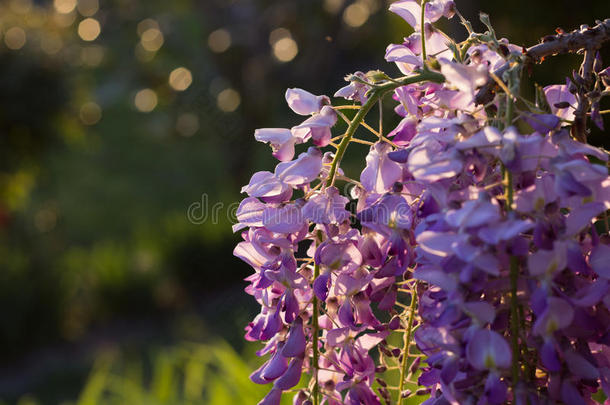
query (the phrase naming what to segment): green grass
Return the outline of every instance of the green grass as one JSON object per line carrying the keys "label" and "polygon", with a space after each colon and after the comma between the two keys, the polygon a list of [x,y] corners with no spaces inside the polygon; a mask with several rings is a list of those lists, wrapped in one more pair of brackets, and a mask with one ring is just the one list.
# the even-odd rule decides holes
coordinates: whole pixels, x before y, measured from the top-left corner
{"label": "green grass", "polygon": [[[200,405],[253,404],[262,399],[270,389],[270,385],[263,386],[252,383],[248,378],[255,366],[252,361],[247,361],[226,343],[219,342],[214,344],[184,344],[159,350],[148,361],[122,361],[114,357],[111,353],[102,355],[98,358],[86,383],[77,401],[68,405]],[[285,395],[282,404],[291,404],[291,395]]]}

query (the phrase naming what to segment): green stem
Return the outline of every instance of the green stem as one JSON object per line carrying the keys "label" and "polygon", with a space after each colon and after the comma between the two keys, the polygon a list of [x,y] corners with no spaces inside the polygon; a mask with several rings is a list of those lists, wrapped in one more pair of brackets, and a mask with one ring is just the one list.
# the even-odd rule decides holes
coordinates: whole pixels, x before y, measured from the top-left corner
{"label": "green stem", "polygon": [[[530,356],[528,350],[526,341],[522,338],[521,346],[521,350],[524,358],[523,365],[523,370],[525,378],[528,381],[533,378],[532,372],[533,370],[530,364]],[[523,333],[526,329],[525,317],[523,305],[519,305],[519,310],[520,332]]]}
{"label": "green stem", "polygon": [[[512,376],[513,390],[519,380],[520,370],[519,323],[519,306],[517,294],[517,290],[519,273],[519,262],[516,256],[511,255],[510,260],[510,322],[512,355]],[[506,180],[505,195],[506,206],[507,212],[512,211],[513,201],[513,175],[509,169],[504,168]],[[511,125],[514,112],[514,102],[511,95],[507,93],[505,129]]]}
{"label": "green stem", "polygon": [[[372,90],[368,100],[364,103],[350,123],[338,147],[330,168],[326,186],[329,187],[334,184],[337,169],[355,132],[373,106],[379,101],[388,93],[401,86],[426,81],[441,83],[445,80],[443,74],[425,70],[416,75],[395,80],[393,79],[381,85],[379,85]],[[319,405],[319,388],[317,376],[318,362],[319,355],[318,348],[318,336],[319,332],[318,313],[318,300],[314,293],[313,304],[313,310],[314,310],[312,322],[313,332],[313,367],[314,375],[313,400],[313,405]],[[410,330],[412,329],[414,308],[416,300],[414,293],[411,304],[413,308],[410,312],[408,324],[409,331],[406,345],[410,340]],[[315,263],[314,270],[314,281],[319,275],[319,266]],[[403,360],[403,364],[407,355],[408,347],[404,355]],[[402,378],[401,387],[404,382]]]}
{"label": "green stem", "polygon": [[[512,373],[513,387],[515,387],[519,379],[520,361],[519,332],[519,305],[517,295],[517,291],[519,271],[519,264],[517,256],[510,255],[510,288],[511,292],[510,299],[510,319],[511,341],[512,351],[513,355],[512,360]],[[513,203],[513,177],[511,171],[505,168],[506,178],[506,197],[507,211],[511,212]]]}
{"label": "green stem", "polygon": [[468,56],[467,52],[469,48],[473,45],[473,41],[471,40],[466,40],[460,48],[459,46],[460,56],[460,57],[462,61],[466,60],[467,56]]}
{"label": "green stem", "polygon": [[422,61],[424,65],[427,58],[426,52],[425,39],[425,7],[427,0],[422,0],[421,3],[421,21],[420,25],[421,35]]}
{"label": "green stem", "polygon": [[506,117],[505,126],[506,129],[512,125],[512,119],[514,115],[514,102],[511,95],[507,93]]}
{"label": "green stem", "polygon": [[512,346],[513,357],[512,362],[512,371],[513,385],[515,387],[519,379],[520,361],[519,334],[519,306],[517,296],[517,289],[519,270],[518,258],[515,256],[510,256],[510,284],[511,288],[510,311],[511,346]]}
{"label": "green stem", "polygon": [[401,86],[419,82],[428,81],[440,83],[444,82],[444,76],[439,73],[425,70],[420,73],[412,76],[397,80],[390,81],[374,88],[365,104],[360,108],[348,127],[341,142],[338,147],[330,168],[326,186],[329,187],[334,184],[335,177],[338,166],[344,155],[348,145],[356,131],[372,107],[382,98],[388,93]]}
{"label": "green stem", "polygon": [[407,324],[407,328],[405,334],[403,352],[403,356],[400,375],[398,394],[397,405],[402,405],[403,399],[402,394],[404,387],[404,383],[406,376],[408,364],[409,350],[409,346],[411,342],[413,324],[414,320],[414,315],[417,298],[416,294],[417,282],[412,289],[411,298],[411,302],[409,307],[409,311]]}
{"label": "green stem", "polygon": [[[313,330],[312,333],[313,337],[312,341],[313,357],[312,363],[314,383],[312,395],[313,397],[313,405],[319,405],[320,401],[319,394],[318,371],[319,365],[319,350],[318,346],[319,342],[319,326],[318,313],[319,315],[318,307],[319,305],[317,297],[314,292],[312,302],[313,306],[312,325]],[[316,262],[314,266],[314,281],[319,276],[320,272],[319,266]]]}
{"label": "green stem", "polygon": [[511,172],[507,169],[505,169],[506,179],[506,185],[505,196],[506,200],[507,212],[508,212],[512,211],[513,201],[513,177]]}

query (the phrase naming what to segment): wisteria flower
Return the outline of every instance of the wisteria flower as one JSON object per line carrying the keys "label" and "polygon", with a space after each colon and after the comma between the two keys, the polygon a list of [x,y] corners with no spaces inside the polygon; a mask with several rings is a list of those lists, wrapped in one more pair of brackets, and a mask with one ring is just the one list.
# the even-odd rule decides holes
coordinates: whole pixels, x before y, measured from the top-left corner
{"label": "wisteria flower", "polygon": [[330,104],[330,99],[326,96],[316,96],[302,89],[293,88],[286,91],[285,98],[290,108],[296,113],[300,115],[310,115],[315,113],[319,113],[324,105]]}

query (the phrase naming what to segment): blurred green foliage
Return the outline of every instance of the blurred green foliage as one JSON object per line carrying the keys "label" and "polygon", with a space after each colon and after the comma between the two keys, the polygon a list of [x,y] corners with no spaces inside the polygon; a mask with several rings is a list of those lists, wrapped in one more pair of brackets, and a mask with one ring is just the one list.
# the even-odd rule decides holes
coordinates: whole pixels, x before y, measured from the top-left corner
{"label": "blurred green foliage", "polygon": [[[0,320],[0,399],[19,404],[74,402],[81,391],[81,401],[118,401],[128,397],[150,403],[169,397],[180,403],[225,403],[229,395],[248,395],[235,403],[249,403],[267,390],[244,381],[251,368],[225,346],[169,346],[146,360],[149,346],[174,344],[185,339],[212,341],[220,335],[236,347],[242,346],[242,330],[257,309],[252,299],[243,293],[241,280],[251,271],[230,253],[239,237],[231,232],[230,204],[240,200],[239,190],[255,170],[269,170],[274,163],[266,146],[253,141],[254,128],[299,124],[281,97],[286,87],[301,87],[320,95],[341,87],[345,73],[380,68],[397,75],[397,69],[382,60],[386,44],[399,41],[411,31],[403,20],[386,12],[386,0],[172,0],[0,0]],[[607,1],[489,1],[460,0],[456,5],[476,24],[478,10],[489,12],[499,34],[528,46],[560,25],[567,30],[608,16]],[[543,85],[558,82],[579,64],[578,57],[564,56],[534,70],[532,79]],[[291,37],[297,46],[295,58],[282,62],[274,52],[274,37]],[[114,357],[103,354],[87,382],[87,374],[100,346],[117,347]],[[171,82],[171,73],[181,66],[191,71],[192,83],[183,76]],[[455,20],[442,27],[459,38],[466,34]],[[355,177],[361,168],[359,161],[346,161],[346,170]],[[236,368],[217,373],[220,355]],[[202,207],[208,208],[189,221],[189,206]],[[99,22],[100,33],[93,39],[89,18]],[[218,34],[230,37],[225,49],[218,48]],[[221,376],[240,379],[237,389]],[[212,219],[212,206],[221,207],[217,220]],[[360,9],[360,21],[346,17]],[[250,360],[255,344],[244,348]],[[608,141],[595,132],[598,144]]]}
{"label": "blurred green foliage", "polygon": [[[226,343],[219,342],[211,345],[185,344],[157,351],[150,360],[151,364],[146,366],[137,361],[133,362],[116,361],[111,354],[101,355],[94,366],[90,377],[76,402],[65,404],[82,405],[117,405],[122,404],[145,405],[204,405],[247,404],[264,397],[269,387],[252,384],[248,377],[254,365],[245,361]],[[292,401],[286,396],[281,404],[288,404]],[[147,367],[151,372],[146,376]]]}
{"label": "blurred green foliage", "polygon": [[[239,354],[226,343],[221,341],[209,344],[201,344],[185,343],[157,350],[143,361],[139,358],[126,360],[112,352],[103,353],[97,359],[77,401],[64,403],[61,405],[117,405],[122,404],[145,405],[204,405],[250,404],[264,397],[271,387],[267,385],[256,385],[250,381],[249,376],[260,364],[261,360],[253,360],[254,353]],[[408,405],[415,405],[424,401],[426,396],[413,396],[402,402]],[[282,399],[282,404],[292,404],[291,394],[285,394]],[[306,380],[305,376],[293,391],[305,386]],[[392,386],[396,381],[388,374],[387,382]],[[377,382],[373,388],[379,387]]]}
{"label": "blurred green foliage", "polygon": [[[253,384],[248,377],[256,366],[251,353],[245,356],[239,354],[226,342],[219,341],[209,344],[181,343],[174,346],[153,348],[136,354],[107,350],[100,352],[85,383],[75,400],[62,401],[60,405],[207,405],[250,404],[265,396],[270,387]],[[25,395],[17,401],[17,405],[39,405],[38,399],[31,395]],[[287,405],[292,402],[287,394],[281,404]]]}

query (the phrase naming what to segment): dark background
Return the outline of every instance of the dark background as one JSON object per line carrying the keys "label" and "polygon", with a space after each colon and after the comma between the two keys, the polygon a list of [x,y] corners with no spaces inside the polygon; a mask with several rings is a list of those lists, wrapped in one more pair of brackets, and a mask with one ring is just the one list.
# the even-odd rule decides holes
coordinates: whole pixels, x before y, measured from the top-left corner
{"label": "dark background", "polygon": [[[143,364],[143,386],[148,386],[146,374],[161,351],[190,342],[226,341],[249,362],[257,346],[243,344],[242,329],[257,311],[254,301],[242,291],[250,268],[231,255],[239,237],[231,232],[230,209],[242,198],[238,191],[254,171],[271,169],[274,164],[267,146],[254,141],[253,130],[260,127],[288,127],[300,123],[283,102],[286,87],[300,87],[317,94],[331,94],[344,85],[343,76],[357,70],[380,69],[397,76],[395,65],[384,62],[385,46],[411,33],[407,23],[387,11],[388,2],[377,0],[171,0],[83,0],[70,12],[70,1],[0,0],[0,402],[26,404],[88,403],[83,393],[91,384],[90,370],[109,352],[119,373],[130,364]],[[498,34],[527,47],[559,27],[569,30],[610,16],[608,1],[456,1],[458,9],[480,29],[478,10],[488,12]],[[535,68],[531,80],[543,85],[565,82],[565,76],[580,63],[578,55],[555,57]],[[273,55],[273,38],[289,35],[299,52],[290,61],[281,61]],[[179,66],[190,70],[193,82],[182,92],[172,88],[168,75]],[[83,41],[77,27],[88,17],[100,22],[101,32],[94,41]],[[142,89],[152,90],[158,99],[151,112],[141,112],[134,103]],[[466,35],[456,18],[438,24],[460,40]],[[591,139],[596,145],[608,145],[606,135],[596,130]],[[362,164],[348,160],[348,173],[357,176]]]}

